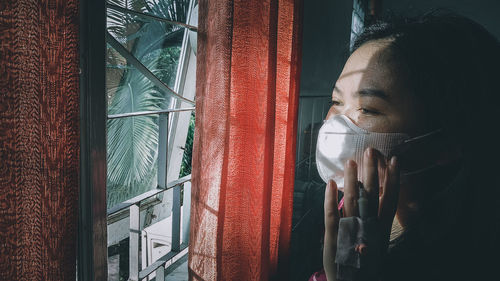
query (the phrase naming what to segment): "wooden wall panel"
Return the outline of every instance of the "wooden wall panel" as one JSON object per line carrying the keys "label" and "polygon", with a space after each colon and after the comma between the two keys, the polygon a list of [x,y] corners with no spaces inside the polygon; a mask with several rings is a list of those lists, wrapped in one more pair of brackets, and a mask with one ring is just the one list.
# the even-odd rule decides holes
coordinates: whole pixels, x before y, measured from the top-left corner
{"label": "wooden wall panel", "polygon": [[11,0],[0,2],[0,233],[0,280],[75,280],[79,169],[79,150],[78,21],[78,0]]}

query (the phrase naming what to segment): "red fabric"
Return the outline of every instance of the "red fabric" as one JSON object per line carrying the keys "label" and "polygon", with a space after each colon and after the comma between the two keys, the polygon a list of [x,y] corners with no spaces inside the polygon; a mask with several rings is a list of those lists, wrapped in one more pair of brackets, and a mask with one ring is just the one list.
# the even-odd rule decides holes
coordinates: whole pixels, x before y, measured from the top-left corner
{"label": "red fabric", "polygon": [[78,22],[79,0],[10,0],[0,2],[0,280],[75,280],[79,175],[79,75]]}
{"label": "red fabric", "polygon": [[199,21],[197,66],[196,124],[192,168],[192,180],[193,184],[189,257],[189,270],[190,280],[259,280],[278,279],[286,276],[291,227],[297,117],[300,63],[301,0],[280,1],[244,0],[227,1],[219,0],[199,1]]}

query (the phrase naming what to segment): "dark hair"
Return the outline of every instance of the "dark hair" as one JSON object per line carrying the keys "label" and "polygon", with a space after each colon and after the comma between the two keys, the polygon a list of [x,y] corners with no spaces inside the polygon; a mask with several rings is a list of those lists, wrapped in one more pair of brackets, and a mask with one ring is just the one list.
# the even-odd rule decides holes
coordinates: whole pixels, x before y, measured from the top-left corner
{"label": "dark hair", "polygon": [[500,45],[498,40],[479,24],[465,17],[445,11],[434,11],[420,16],[405,18],[392,16],[384,21],[378,21],[366,28],[354,42],[354,51],[368,41],[383,39],[391,39],[389,45],[393,54],[406,65],[410,76],[410,86],[416,94],[427,106],[428,112],[422,113],[430,117],[434,126],[442,128],[461,142],[466,144],[470,141],[463,137],[463,132],[467,130],[471,134],[480,124],[485,125],[489,122],[496,121],[496,109],[499,93],[497,83],[500,79],[498,68],[500,64]]}

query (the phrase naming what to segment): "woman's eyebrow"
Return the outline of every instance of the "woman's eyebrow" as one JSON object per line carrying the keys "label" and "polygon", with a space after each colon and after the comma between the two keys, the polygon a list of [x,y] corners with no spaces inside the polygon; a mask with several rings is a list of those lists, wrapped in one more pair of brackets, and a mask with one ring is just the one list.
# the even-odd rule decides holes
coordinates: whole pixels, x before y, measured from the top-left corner
{"label": "woman's eyebrow", "polygon": [[356,92],[357,95],[362,96],[377,97],[383,99],[387,101],[390,101],[390,98],[383,90],[366,88],[367,89],[362,89]]}

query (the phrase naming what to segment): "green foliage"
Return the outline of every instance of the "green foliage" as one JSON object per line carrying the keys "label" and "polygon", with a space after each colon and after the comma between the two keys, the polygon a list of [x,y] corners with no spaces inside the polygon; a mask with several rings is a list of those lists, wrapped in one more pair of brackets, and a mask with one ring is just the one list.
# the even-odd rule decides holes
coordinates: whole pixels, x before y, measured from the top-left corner
{"label": "green foliage", "polygon": [[[108,163],[107,178],[107,204],[109,208],[121,202],[146,191],[156,186],[158,147],[158,116],[148,116],[132,117],[109,120],[107,124],[108,135],[107,158]],[[175,82],[184,29],[160,21],[146,20],[134,15],[121,13],[111,9],[107,9],[107,30],[114,37],[145,66],[163,82],[172,88]],[[153,83],[132,66],[119,54],[115,50],[108,46],[107,55],[107,80],[108,114],[113,114],[143,111],[154,111],[169,108],[174,104],[172,98],[158,89]],[[110,0],[108,2],[125,8],[146,13],[181,22],[185,22],[190,0]]]}
{"label": "green foliage", "polygon": [[185,145],[183,157],[179,177],[183,177],[188,175],[191,174],[192,152],[194,135],[195,123],[195,117],[194,110],[191,115],[189,127]]}
{"label": "green foliage", "polygon": [[[107,179],[108,187],[108,206],[111,206],[134,195],[144,192],[154,183],[154,170],[157,157],[158,135],[158,127],[157,116],[141,116],[109,120],[107,125],[108,135],[108,147],[107,151],[108,165],[108,175]],[[135,69],[126,70],[123,82],[118,86],[108,109],[109,114],[128,112],[160,110],[165,99],[152,83]]]}

